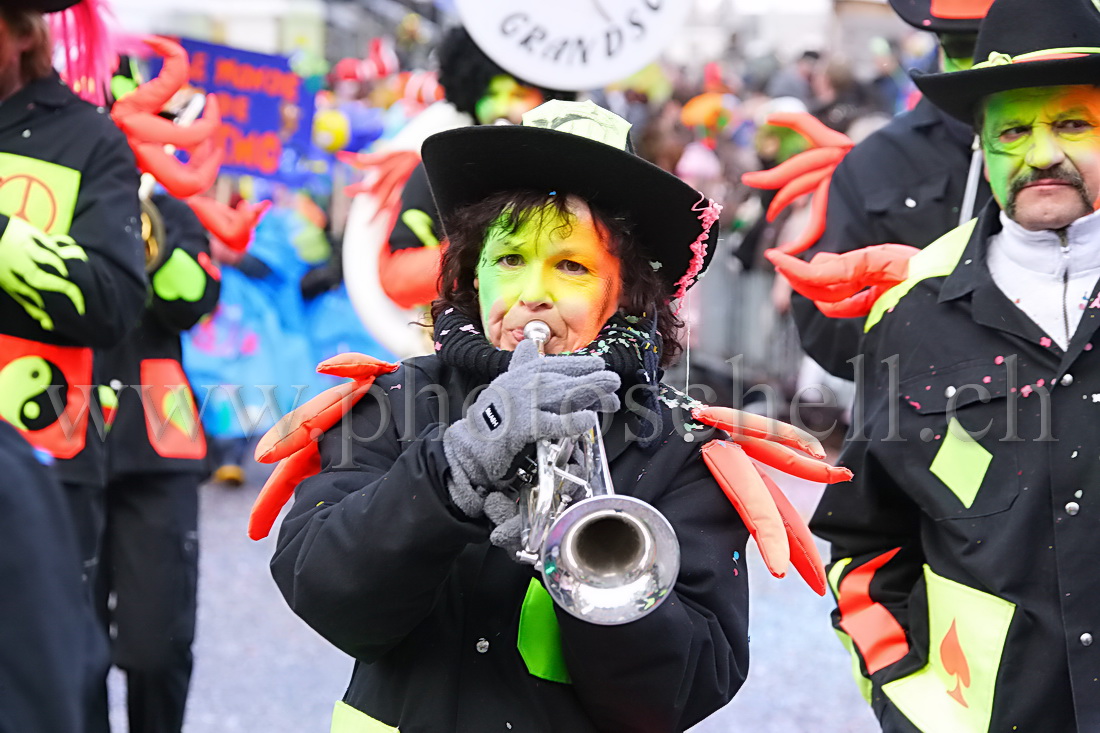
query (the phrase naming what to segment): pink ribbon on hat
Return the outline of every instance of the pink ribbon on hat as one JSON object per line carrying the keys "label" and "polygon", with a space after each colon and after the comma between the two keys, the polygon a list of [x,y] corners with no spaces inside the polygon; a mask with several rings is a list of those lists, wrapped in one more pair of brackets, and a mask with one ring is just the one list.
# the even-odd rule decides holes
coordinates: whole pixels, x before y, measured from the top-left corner
{"label": "pink ribbon on hat", "polygon": [[709,199],[704,195],[700,195],[700,200],[692,207],[692,211],[699,212],[698,218],[702,224],[702,231],[690,247],[693,254],[685,273],[675,284],[675,289],[672,300],[680,299],[696,278],[703,268],[707,247],[709,232],[714,222],[718,220],[723,206]]}

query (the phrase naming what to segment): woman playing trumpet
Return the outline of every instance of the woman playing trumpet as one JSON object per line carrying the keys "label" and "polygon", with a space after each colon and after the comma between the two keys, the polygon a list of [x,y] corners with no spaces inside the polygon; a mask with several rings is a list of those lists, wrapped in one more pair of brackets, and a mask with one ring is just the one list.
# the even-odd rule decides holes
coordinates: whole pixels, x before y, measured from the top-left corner
{"label": "woman playing trumpet", "polygon": [[[550,102],[524,115],[524,125],[469,128],[437,134],[423,145],[424,163],[449,241],[442,263],[441,297],[433,306],[436,354],[410,360],[374,381],[374,387],[320,443],[321,472],[298,485],[295,504],[283,524],[271,570],[287,601],[308,624],[357,661],[350,685],[334,716],[333,731],[682,731],[724,706],[744,681],[748,663],[746,574],[736,570],[749,533],[704,464],[683,396],[659,384],[660,370],[677,356],[675,302],[709,262],[717,207],[685,184],[628,152],[626,121],[589,103]],[[517,477],[536,443],[579,435],[600,419],[615,492],[645,500],[666,517],[679,540],[679,578],[649,612],[627,623],[603,626],[574,616],[549,600],[540,575],[518,562]],[[523,330],[534,319],[550,327],[542,358]]]}

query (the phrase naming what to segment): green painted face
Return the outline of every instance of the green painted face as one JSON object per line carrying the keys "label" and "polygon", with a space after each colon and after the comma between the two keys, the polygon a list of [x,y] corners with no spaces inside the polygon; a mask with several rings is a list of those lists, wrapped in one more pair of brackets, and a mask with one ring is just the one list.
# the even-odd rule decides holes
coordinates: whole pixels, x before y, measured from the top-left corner
{"label": "green painted face", "polygon": [[1029,230],[1061,229],[1097,208],[1100,191],[1100,88],[1082,85],[1020,89],[995,94],[985,100],[981,140],[986,159],[986,174],[995,197],[1008,216]]}
{"label": "green painted face", "polygon": [[608,250],[605,235],[582,200],[569,198],[569,217],[564,217],[550,204],[535,212],[513,232],[509,232],[504,215],[488,230],[473,284],[478,290],[483,326],[488,339],[495,347],[512,351],[523,338],[522,329],[529,321],[537,319],[546,322],[552,332],[544,350],[551,354],[576,350],[590,343],[617,309],[621,291],[621,269],[619,259]]}
{"label": "green painted face", "polygon": [[514,124],[520,124],[524,113],[542,104],[543,96],[537,89],[519,84],[512,76],[501,74],[492,78],[484,94],[475,104],[475,116],[480,124],[493,124],[499,119],[505,119]]}
{"label": "green painted face", "polygon": [[944,72],[952,72],[970,69],[973,65],[973,55],[976,42],[976,33],[943,33],[938,36],[940,47],[940,55],[941,67]]}
{"label": "green painted face", "polygon": [[942,68],[944,72],[952,72],[968,70],[972,68],[974,62],[972,57],[954,58],[944,55],[942,58]]}

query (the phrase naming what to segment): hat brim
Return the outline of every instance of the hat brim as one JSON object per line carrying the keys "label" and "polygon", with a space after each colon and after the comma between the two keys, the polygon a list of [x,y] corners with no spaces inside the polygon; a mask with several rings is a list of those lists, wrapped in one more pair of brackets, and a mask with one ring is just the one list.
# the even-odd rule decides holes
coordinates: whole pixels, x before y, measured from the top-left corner
{"label": "hat brim", "polygon": [[931,0],[889,0],[889,4],[897,15],[908,24],[918,29],[934,33],[977,33],[984,16],[973,18],[944,18],[933,16],[931,12]]}
{"label": "hat brim", "polygon": [[6,3],[16,9],[23,10],[33,10],[42,13],[50,13],[63,11],[79,3],[82,0],[15,0],[14,2]]}
{"label": "hat brim", "polygon": [[[703,233],[702,210],[711,202],[682,180],[641,158],[601,142],[560,131],[515,125],[511,126],[475,126],[438,133],[423,141],[422,156],[432,193],[444,227],[451,213],[496,193],[519,189],[575,194],[613,214],[629,216],[632,221],[634,238],[646,257],[660,264],[658,272],[675,294],[676,284],[688,271],[695,253],[690,247]],[[706,239],[701,273],[712,259],[717,234],[712,226]]]}
{"label": "hat brim", "polygon": [[1076,57],[1020,62],[947,73],[922,73],[914,70],[911,75],[920,91],[938,107],[955,118],[972,125],[976,122],[977,107],[986,96],[1010,90],[1037,87],[1074,85],[1095,85],[1100,75],[1100,53]]}

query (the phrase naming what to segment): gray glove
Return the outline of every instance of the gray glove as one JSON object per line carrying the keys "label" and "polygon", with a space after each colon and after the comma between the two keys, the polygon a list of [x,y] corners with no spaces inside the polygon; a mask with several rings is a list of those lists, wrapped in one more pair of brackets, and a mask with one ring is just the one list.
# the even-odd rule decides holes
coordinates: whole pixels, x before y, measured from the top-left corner
{"label": "gray glove", "polygon": [[596,411],[615,412],[621,406],[615,393],[621,384],[618,375],[605,369],[604,360],[594,356],[567,356],[539,357],[534,341],[524,340],[516,348],[507,371],[495,378],[467,410],[466,416],[448,427],[443,436],[444,450],[451,472],[448,488],[453,502],[469,517],[483,516],[484,497],[492,490],[499,487],[517,455],[527,446],[539,440],[575,436],[598,424]]}

